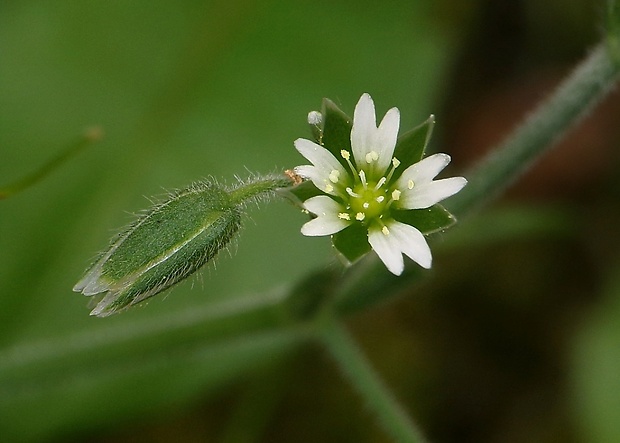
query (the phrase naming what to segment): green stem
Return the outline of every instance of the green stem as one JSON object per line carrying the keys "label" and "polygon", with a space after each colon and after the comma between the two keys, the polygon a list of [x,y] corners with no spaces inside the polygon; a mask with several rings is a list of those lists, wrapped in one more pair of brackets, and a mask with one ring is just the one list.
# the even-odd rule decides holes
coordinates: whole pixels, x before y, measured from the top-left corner
{"label": "green stem", "polygon": [[385,430],[393,436],[399,443],[420,443],[425,441],[421,433],[413,422],[401,408],[389,390],[375,372],[350,334],[335,318],[330,317],[327,321],[320,324],[320,339],[337,362],[343,373],[366,401],[369,407],[378,417]]}
{"label": "green stem", "polygon": [[24,190],[36,184],[45,178],[69,160],[79,154],[83,149],[100,140],[103,134],[101,128],[95,127],[89,129],[82,134],[79,139],[67,146],[65,149],[42,165],[37,169],[29,174],[9,184],[5,185],[0,188],[0,199],[7,198]]}
{"label": "green stem", "polygon": [[272,175],[253,178],[244,183],[242,183],[230,191],[229,196],[232,203],[237,205],[246,203],[247,201],[256,199],[272,193],[279,189],[286,188],[294,184],[294,180],[286,174],[280,175]]}
{"label": "green stem", "polygon": [[525,121],[506,141],[493,150],[477,167],[465,174],[469,182],[463,191],[446,201],[446,206],[459,217],[468,213],[504,190],[532,165],[534,160],[551,148],[607,94],[617,81],[620,70],[620,66],[614,59],[609,47],[603,43],[594,50],[557,89],[555,93],[534,112]]}

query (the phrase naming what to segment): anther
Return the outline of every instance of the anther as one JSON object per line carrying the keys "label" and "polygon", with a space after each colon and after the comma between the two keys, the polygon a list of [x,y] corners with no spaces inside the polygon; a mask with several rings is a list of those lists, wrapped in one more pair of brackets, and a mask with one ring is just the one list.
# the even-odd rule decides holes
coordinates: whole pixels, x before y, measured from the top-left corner
{"label": "anther", "polygon": [[332,185],[328,183],[329,184],[326,184],[325,188],[325,192],[330,193],[334,191],[334,189]]}
{"label": "anther", "polygon": [[347,213],[346,213],[343,212],[338,214],[338,218],[345,220],[350,220],[350,215]]}
{"label": "anther", "polygon": [[396,168],[399,166],[401,162],[395,157],[393,157],[392,162],[393,167]]}
{"label": "anther", "polygon": [[332,170],[330,174],[329,175],[329,180],[334,183],[337,183],[339,178],[340,172],[341,171],[336,170]]}
{"label": "anther", "polygon": [[378,160],[378,153],[375,151],[370,151],[370,152],[366,154],[365,159],[368,164],[370,164],[374,161]]}
{"label": "anther", "polygon": [[407,184],[409,190],[413,189],[414,185],[414,184],[413,180],[409,180]]}
{"label": "anther", "polygon": [[362,205],[364,209],[368,209],[370,206],[369,202],[364,202]]}
{"label": "anther", "polygon": [[387,236],[388,234],[389,236],[390,232],[387,226],[384,225],[382,229],[382,233]]}
{"label": "anther", "polygon": [[377,190],[388,180],[384,177],[381,177],[374,189]]}
{"label": "anther", "polygon": [[350,158],[350,153],[344,149],[340,151],[341,156],[346,160],[349,160]]}
{"label": "anther", "polygon": [[399,200],[401,193],[401,191],[397,189],[395,189],[392,193],[392,200],[397,201]]}
{"label": "anther", "polygon": [[383,196],[378,196],[376,199],[376,200],[378,203],[382,203],[385,199],[385,197]]}
{"label": "anther", "polygon": [[365,216],[365,213],[361,212],[358,212],[355,217],[356,219],[356,220],[360,221],[364,220]]}

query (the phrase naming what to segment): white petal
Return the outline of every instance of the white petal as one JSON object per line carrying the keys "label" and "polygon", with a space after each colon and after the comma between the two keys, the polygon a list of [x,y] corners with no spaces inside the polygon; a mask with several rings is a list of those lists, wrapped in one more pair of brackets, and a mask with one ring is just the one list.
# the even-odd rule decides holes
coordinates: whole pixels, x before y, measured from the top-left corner
{"label": "white petal", "polygon": [[302,234],[308,236],[321,236],[330,235],[340,231],[349,225],[351,221],[341,219],[337,216],[342,210],[341,204],[326,196],[318,196],[307,199],[303,206],[309,211],[318,216],[317,217],[303,225],[301,229]]}
{"label": "white petal", "polygon": [[304,207],[309,211],[318,216],[325,216],[329,214],[334,214],[336,217],[339,212],[342,212],[342,208],[340,204],[331,198],[327,196],[317,196],[310,198],[304,202]]}
{"label": "white petal", "polygon": [[400,116],[398,108],[391,108],[386,114],[380,124],[376,132],[375,145],[374,149],[379,155],[376,169],[379,175],[384,175],[391,163],[393,156],[399,130]]}
{"label": "white petal", "polygon": [[403,253],[424,268],[428,269],[431,267],[432,257],[430,249],[422,233],[414,227],[392,220],[385,224],[388,228],[391,236],[399,246]]}
{"label": "white petal", "polygon": [[368,235],[368,240],[373,249],[385,265],[389,271],[396,275],[402,274],[404,267],[404,263],[400,247],[395,236],[391,234],[386,235],[379,229],[370,229]]}
{"label": "white petal", "polygon": [[[313,142],[305,139],[297,139],[295,142],[296,149],[307,159],[313,163],[313,166],[307,165],[298,166],[294,169],[296,174],[311,180],[317,188],[331,195],[339,195],[344,193],[344,190],[349,183],[348,174],[338,160],[329,151]],[[341,183],[336,184],[331,182],[329,178],[333,171],[338,171]]]}
{"label": "white petal", "polygon": [[355,108],[351,136],[351,142],[354,159],[359,167],[363,164],[366,154],[373,150],[377,131],[374,102],[368,93],[363,93]]}
{"label": "white petal", "polygon": [[395,207],[406,209],[422,209],[427,208],[457,193],[467,184],[467,180],[463,177],[453,177],[415,185],[413,189],[409,190],[406,186],[402,188],[400,199],[395,203]]}
{"label": "white petal", "polygon": [[318,169],[319,172],[324,174],[327,180],[332,170],[337,170],[342,174],[347,174],[344,168],[331,152],[319,145],[309,140],[303,139],[299,139],[295,140],[294,144],[297,150]]}
{"label": "white petal", "polygon": [[294,172],[298,175],[307,179],[310,179],[317,188],[324,192],[334,196],[339,195],[342,193],[339,187],[334,187],[325,177],[324,173],[319,169],[314,166],[308,165],[302,165],[294,168]]}
{"label": "white petal", "polygon": [[395,185],[400,189],[407,187],[407,184],[411,179],[416,185],[431,181],[435,177],[450,163],[450,156],[442,153],[438,153],[425,158],[405,169]]}
{"label": "white petal", "polygon": [[324,236],[333,234],[342,230],[352,223],[349,221],[343,220],[337,217],[322,217],[320,216],[304,224],[301,229],[302,234],[306,236]]}

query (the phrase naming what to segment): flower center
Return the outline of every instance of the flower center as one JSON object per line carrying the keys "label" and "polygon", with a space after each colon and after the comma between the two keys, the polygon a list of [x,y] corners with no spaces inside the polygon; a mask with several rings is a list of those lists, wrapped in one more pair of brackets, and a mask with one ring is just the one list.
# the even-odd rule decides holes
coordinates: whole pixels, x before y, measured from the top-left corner
{"label": "flower center", "polygon": [[[365,223],[377,219],[381,219],[387,212],[392,202],[399,199],[401,194],[400,190],[395,189],[388,195],[390,182],[395,169],[400,165],[400,161],[394,157],[392,160],[392,166],[386,176],[382,176],[375,182],[376,175],[369,173],[371,177],[367,177],[367,171],[362,169],[358,170],[352,163],[350,159],[350,154],[347,150],[342,150],[341,155],[347,162],[352,172],[355,183],[354,187],[347,187],[345,192],[349,195],[346,204],[347,212],[339,213],[338,217],[344,220],[356,220]],[[379,154],[375,151],[370,151],[365,157],[365,161],[370,165],[375,164],[379,159]],[[333,182],[332,174],[338,171],[333,171],[329,178]]]}
{"label": "flower center", "polygon": [[375,189],[376,185],[371,182],[365,186],[361,183],[356,185],[353,190],[349,203],[352,212],[357,220],[370,220],[381,216],[386,208],[386,193],[384,188]]}

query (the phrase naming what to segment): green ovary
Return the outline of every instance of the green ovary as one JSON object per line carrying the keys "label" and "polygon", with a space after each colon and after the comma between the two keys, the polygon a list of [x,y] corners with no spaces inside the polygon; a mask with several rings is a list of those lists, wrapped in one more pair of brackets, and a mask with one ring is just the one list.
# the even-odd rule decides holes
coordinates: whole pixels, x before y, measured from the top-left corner
{"label": "green ovary", "polygon": [[[349,202],[352,218],[365,222],[379,217],[384,214],[386,208],[386,204],[388,200],[387,196],[383,188],[376,190],[374,189],[375,184],[369,182],[365,188],[362,184],[359,184],[353,188],[353,193],[357,196],[350,196]],[[363,220],[360,220],[359,214],[364,214]]]}

